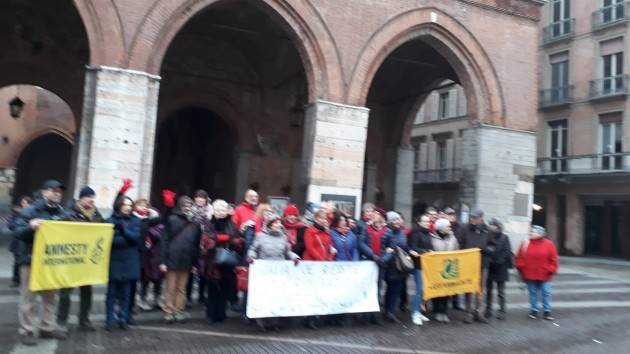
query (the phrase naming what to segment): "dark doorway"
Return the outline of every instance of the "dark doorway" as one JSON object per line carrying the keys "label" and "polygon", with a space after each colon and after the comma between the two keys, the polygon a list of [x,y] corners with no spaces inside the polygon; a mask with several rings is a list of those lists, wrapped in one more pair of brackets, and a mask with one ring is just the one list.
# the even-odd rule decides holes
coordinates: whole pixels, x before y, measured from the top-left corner
{"label": "dark doorway", "polygon": [[217,114],[202,108],[191,107],[182,109],[167,117],[160,126],[157,138],[157,147],[153,180],[152,202],[159,204],[162,190],[166,188],[173,190],[180,195],[190,195],[197,189],[205,189],[213,199],[221,198],[230,201],[235,193],[235,154],[236,140],[232,129]]}
{"label": "dark doorway", "polygon": [[67,185],[69,181],[70,165],[72,150],[72,144],[58,134],[49,133],[34,140],[26,146],[20,155],[17,165],[17,172],[13,195],[13,203],[15,203],[19,197],[25,195],[32,196],[35,191],[39,190],[43,182],[50,179],[55,179]]}
{"label": "dark doorway", "polygon": [[605,211],[603,206],[585,206],[585,222],[584,226],[585,238],[585,254],[590,255],[595,255],[602,256],[602,247],[603,227],[605,219]]}

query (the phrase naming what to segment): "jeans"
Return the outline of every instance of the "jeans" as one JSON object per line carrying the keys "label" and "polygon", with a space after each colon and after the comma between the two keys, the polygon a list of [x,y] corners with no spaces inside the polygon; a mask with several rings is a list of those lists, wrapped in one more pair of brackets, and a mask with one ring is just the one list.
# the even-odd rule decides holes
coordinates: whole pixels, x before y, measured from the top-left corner
{"label": "jeans", "polygon": [[529,295],[530,305],[530,309],[533,313],[538,311],[538,304],[539,292],[542,296],[543,312],[551,312],[551,294],[552,288],[551,283],[547,281],[533,280],[526,280]]}
{"label": "jeans", "polygon": [[403,285],[404,279],[396,279],[392,280],[386,280],[387,287],[385,295],[385,305],[386,313],[391,314],[396,314],[397,310],[397,306],[400,299],[400,292]]}
{"label": "jeans", "polygon": [[418,269],[417,269],[413,272],[415,283],[415,294],[414,298],[412,311],[415,312],[419,312],[421,311],[421,307],[423,292],[422,271]]}
{"label": "jeans", "polygon": [[[63,326],[67,325],[71,303],[71,298],[70,298],[73,288],[67,288],[59,290],[59,299],[57,317],[58,324]],[[84,323],[89,321],[89,314],[92,304],[92,286],[88,285],[79,287],[80,295],[79,323]]]}
{"label": "jeans", "polygon": [[[113,323],[117,318],[120,323],[127,322],[129,314],[129,308],[131,292],[131,281],[124,281],[110,280],[108,284],[106,298],[106,322],[109,324]],[[119,310],[117,317],[115,311],[115,306],[117,302]]]}

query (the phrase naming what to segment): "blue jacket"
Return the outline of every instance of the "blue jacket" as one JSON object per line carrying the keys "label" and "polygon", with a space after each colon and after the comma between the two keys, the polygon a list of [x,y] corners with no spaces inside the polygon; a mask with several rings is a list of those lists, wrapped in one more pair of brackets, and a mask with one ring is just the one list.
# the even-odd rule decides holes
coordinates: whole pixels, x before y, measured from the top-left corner
{"label": "blue jacket", "polygon": [[352,231],[348,231],[345,235],[340,234],[337,230],[331,229],[330,233],[334,246],[337,251],[337,253],[335,257],[335,261],[359,261],[359,254],[356,235]]}
{"label": "blue jacket", "polygon": [[109,276],[109,281],[127,281],[140,279],[140,258],[139,245],[141,241],[140,232],[141,220],[132,215],[113,214],[106,222],[114,224],[114,235],[110,259]]}
{"label": "blue jacket", "polygon": [[394,249],[399,247],[408,252],[409,250],[407,241],[407,237],[402,229],[402,228],[395,229],[388,225],[381,242],[382,265],[384,263],[385,271],[385,279],[401,279],[405,277],[405,274],[398,271],[395,262],[395,253],[393,252],[389,253],[385,251],[388,247]]}
{"label": "blue jacket", "polygon": [[19,241],[19,249],[17,262],[21,265],[31,265],[32,251],[35,235],[35,231],[31,228],[29,224],[32,219],[38,219],[59,221],[67,219],[67,214],[61,205],[47,205],[45,201],[41,198],[36,200],[33,204],[22,210],[20,214],[15,220],[11,227],[14,233],[14,238]]}

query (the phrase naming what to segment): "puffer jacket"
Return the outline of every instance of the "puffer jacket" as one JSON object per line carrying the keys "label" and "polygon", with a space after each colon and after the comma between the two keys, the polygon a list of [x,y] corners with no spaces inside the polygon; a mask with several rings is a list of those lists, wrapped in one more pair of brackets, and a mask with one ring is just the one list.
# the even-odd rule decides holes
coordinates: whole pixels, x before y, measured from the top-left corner
{"label": "puffer jacket", "polygon": [[390,280],[405,279],[406,274],[398,270],[395,263],[395,252],[387,252],[386,249],[389,248],[395,249],[397,246],[408,252],[409,249],[406,236],[402,228],[394,228],[388,225],[384,234],[383,235],[381,245],[382,263],[385,268],[385,279]]}
{"label": "puffer jacket", "polygon": [[258,233],[253,244],[248,251],[248,256],[254,259],[269,260],[294,260],[299,258],[298,255],[291,251],[291,248],[289,244],[288,239],[282,232],[270,231]]}

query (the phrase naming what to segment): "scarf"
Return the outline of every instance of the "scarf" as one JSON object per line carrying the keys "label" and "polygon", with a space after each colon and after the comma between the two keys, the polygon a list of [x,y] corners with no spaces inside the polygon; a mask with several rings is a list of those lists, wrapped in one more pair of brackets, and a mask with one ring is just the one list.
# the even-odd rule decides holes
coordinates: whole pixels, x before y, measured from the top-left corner
{"label": "scarf", "polygon": [[85,208],[79,204],[77,204],[77,207],[80,212],[90,221],[95,214],[96,210],[95,208],[91,208],[89,209]]}
{"label": "scarf", "polygon": [[375,227],[371,224],[368,228],[367,232],[370,236],[370,245],[373,251],[376,255],[381,256],[381,241],[382,237],[386,230],[386,227],[382,227],[378,229],[374,228]]}
{"label": "scarf", "polygon": [[284,226],[286,230],[287,236],[289,242],[292,246],[296,244],[297,240],[297,235],[299,230],[306,227],[302,222],[298,220],[294,222],[289,222],[286,220],[283,221],[283,226]]}

